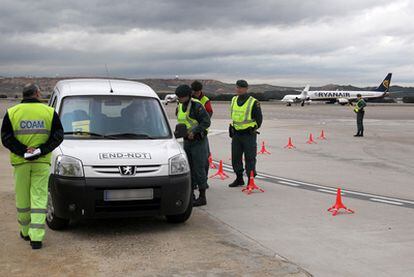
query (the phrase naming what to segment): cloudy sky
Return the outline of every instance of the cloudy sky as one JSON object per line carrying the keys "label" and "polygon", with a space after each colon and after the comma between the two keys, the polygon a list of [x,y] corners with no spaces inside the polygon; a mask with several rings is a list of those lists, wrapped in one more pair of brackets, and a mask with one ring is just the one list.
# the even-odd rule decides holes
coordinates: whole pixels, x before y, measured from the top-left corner
{"label": "cloudy sky", "polygon": [[106,63],[112,76],[134,78],[171,78],[177,75],[181,78],[194,78],[215,79],[231,82],[243,77],[253,83],[268,83],[276,85],[323,85],[328,83],[351,84],[365,86],[378,85],[388,72],[393,72],[393,84],[414,85],[414,1],[353,0],[278,1],[254,0],[138,0],[134,1],[84,0],[61,1],[57,0],[0,0],[0,76],[104,76]]}

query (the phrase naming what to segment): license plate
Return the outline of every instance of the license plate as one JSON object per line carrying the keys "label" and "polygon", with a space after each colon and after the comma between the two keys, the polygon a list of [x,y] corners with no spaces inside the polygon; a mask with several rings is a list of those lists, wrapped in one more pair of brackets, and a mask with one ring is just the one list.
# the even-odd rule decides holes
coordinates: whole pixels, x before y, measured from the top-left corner
{"label": "license plate", "polygon": [[135,189],[113,190],[104,190],[104,201],[124,201],[143,200],[152,200],[154,196],[153,195],[153,190],[152,188],[150,189]]}

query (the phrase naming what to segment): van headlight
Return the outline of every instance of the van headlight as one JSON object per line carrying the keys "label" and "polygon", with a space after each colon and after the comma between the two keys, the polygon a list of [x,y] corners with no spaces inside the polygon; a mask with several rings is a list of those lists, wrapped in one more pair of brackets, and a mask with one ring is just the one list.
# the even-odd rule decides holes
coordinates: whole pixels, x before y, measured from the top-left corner
{"label": "van headlight", "polygon": [[189,172],[189,165],[186,157],[184,154],[180,154],[178,155],[173,157],[169,159],[169,174],[172,175],[176,175],[183,174]]}
{"label": "van headlight", "polygon": [[69,156],[61,155],[56,158],[55,168],[54,172],[56,175],[68,177],[84,177],[83,165],[81,161],[78,159]]}

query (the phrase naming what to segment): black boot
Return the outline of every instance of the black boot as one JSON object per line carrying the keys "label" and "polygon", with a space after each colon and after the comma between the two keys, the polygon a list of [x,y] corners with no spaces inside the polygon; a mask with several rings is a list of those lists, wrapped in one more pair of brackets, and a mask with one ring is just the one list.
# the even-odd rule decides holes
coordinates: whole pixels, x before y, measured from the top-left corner
{"label": "black boot", "polygon": [[197,198],[193,204],[194,207],[203,206],[205,206],[207,204],[206,197],[206,189],[199,189],[200,193],[198,199]]}
{"label": "black boot", "polygon": [[360,135],[361,137],[360,132],[356,132],[358,133],[353,136],[356,137],[360,137]]}
{"label": "black boot", "polygon": [[242,176],[237,176],[237,177],[230,185],[229,183],[229,187],[233,187],[244,186],[245,184]]}
{"label": "black boot", "polygon": [[20,236],[23,240],[28,241],[30,241],[30,237],[28,236],[24,236],[20,231]]}
{"label": "black boot", "polygon": [[30,244],[33,250],[41,249],[42,247],[42,242],[40,241],[31,241]]}

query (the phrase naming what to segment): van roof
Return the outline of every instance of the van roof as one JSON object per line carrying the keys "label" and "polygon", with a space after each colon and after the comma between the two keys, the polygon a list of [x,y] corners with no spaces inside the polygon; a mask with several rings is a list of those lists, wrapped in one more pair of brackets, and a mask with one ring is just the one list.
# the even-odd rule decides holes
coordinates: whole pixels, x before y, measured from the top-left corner
{"label": "van roof", "polygon": [[[138,82],[125,80],[109,79],[69,79],[65,80],[62,80],[57,83],[55,87],[58,89],[59,93],[62,97],[66,96],[83,95],[113,95],[136,96],[158,98],[158,96],[151,87],[145,84]],[[114,93],[110,93],[110,87],[109,83],[110,83]]]}

